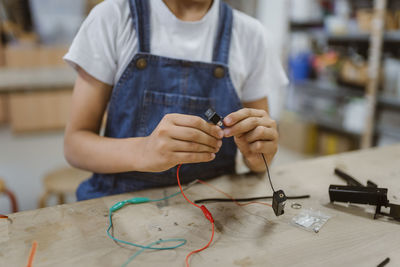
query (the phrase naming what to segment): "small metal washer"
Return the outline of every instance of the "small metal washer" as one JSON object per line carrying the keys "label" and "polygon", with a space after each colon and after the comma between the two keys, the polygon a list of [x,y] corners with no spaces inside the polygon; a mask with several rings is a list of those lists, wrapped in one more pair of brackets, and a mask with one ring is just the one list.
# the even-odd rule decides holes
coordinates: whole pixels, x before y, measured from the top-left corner
{"label": "small metal washer", "polygon": [[302,207],[302,205],[298,203],[292,203],[291,206],[291,208],[296,209],[301,209]]}

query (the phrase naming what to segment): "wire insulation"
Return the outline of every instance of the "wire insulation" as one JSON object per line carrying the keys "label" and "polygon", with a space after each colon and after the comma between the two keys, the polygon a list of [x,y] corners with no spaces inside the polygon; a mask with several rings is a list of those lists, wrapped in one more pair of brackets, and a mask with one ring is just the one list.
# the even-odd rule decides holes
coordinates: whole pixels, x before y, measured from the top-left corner
{"label": "wire insulation", "polygon": [[[194,203],[198,204],[202,203],[206,203],[225,202],[233,202],[233,200],[229,198],[206,198],[208,199],[203,199],[195,200]],[[259,196],[261,197],[243,198],[235,198],[235,201],[238,202],[248,202],[256,200],[268,199],[272,199],[274,197],[272,196]],[[301,199],[310,198],[310,195],[302,195],[298,196],[287,196],[287,199]]]}
{"label": "wire insulation", "polygon": [[[130,257],[122,266],[123,267],[127,266],[127,265],[144,251],[147,249],[156,250],[165,250],[174,249],[182,246],[186,244],[187,240],[182,238],[168,239],[163,240],[163,239],[153,242],[145,246],[126,241],[117,238],[113,236],[110,232],[113,226],[112,217],[113,212],[113,208],[116,204],[110,208],[109,215],[109,226],[107,232],[108,237],[117,242],[135,247],[140,248],[137,252]],[[180,191],[160,199],[153,199],[155,200],[150,199],[146,202],[141,202],[137,204],[143,203],[157,202],[166,200],[181,194],[181,191]],[[168,243],[171,242],[179,242],[176,246],[163,247],[154,247],[162,243]],[[126,201],[116,203],[122,203],[121,209],[125,204],[132,204]],[[183,191],[190,187],[190,185],[184,188]]]}
{"label": "wire insulation", "polygon": [[[204,214],[206,218],[206,219],[210,221],[212,225],[212,232],[211,237],[208,243],[203,247],[199,249],[192,251],[187,255],[185,260],[186,266],[187,267],[189,267],[189,260],[190,256],[194,254],[204,250],[208,248],[212,242],[214,237],[215,230],[214,221],[211,214],[205,206],[200,206],[194,203],[187,198],[183,191],[180,181],[179,172],[181,167],[181,163],[177,168],[177,181],[182,195],[189,203],[198,208],[201,209]],[[201,182],[203,181],[199,180],[197,181]]]}
{"label": "wire insulation", "polygon": [[270,185],[274,193],[275,193],[275,190],[272,183],[269,169],[267,162],[263,153],[261,153],[261,155],[264,161],[266,168],[268,176],[268,177],[270,183]]}
{"label": "wire insulation", "polygon": [[247,203],[240,203],[234,198],[229,194],[208,183],[202,180],[197,180],[201,183],[212,188],[217,191],[226,196],[233,202],[237,205],[240,206],[246,206],[250,204],[260,204],[265,205],[271,207],[273,206],[267,203],[255,201],[251,201]]}
{"label": "wire insulation", "polygon": [[188,263],[190,256],[194,254],[202,251],[209,247],[213,240],[215,231],[215,225],[214,223],[210,223],[212,224],[212,234],[210,239],[208,243],[203,248],[196,250],[192,251],[187,255],[185,260],[186,266],[187,267],[189,267],[189,263]]}
{"label": "wire insulation", "polygon": [[29,256],[27,266],[25,267],[32,267],[33,262],[36,252],[37,246],[37,242],[35,241],[33,241]]}
{"label": "wire insulation", "polygon": [[180,165],[182,164],[178,165],[177,170],[177,180],[180,191],[183,197],[191,204],[197,207],[197,208],[201,209],[202,208],[198,205],[194,203],[190,200],[188,199],[184,193],[180,182],[180,178],[179,175],[180,169],[182,165]]}

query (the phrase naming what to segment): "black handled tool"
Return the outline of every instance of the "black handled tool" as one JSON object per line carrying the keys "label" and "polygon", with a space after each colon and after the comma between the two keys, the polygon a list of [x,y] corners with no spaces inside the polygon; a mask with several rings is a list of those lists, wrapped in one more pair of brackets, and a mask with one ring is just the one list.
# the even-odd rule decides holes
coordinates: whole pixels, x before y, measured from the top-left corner
{"label": "black handled tool", "polygon": [[[368,180],[367,186],[364,186],[354,178],[347,174],[343,171],[335,168],[335,173],[346,181],[349,185],[330,185],[329,190],[330,202],[340,202],[358,204],[366,204],[376,206],[375,214],[373,219],[376,219],[378,215],[382,215],[390,217],[397,220],[400,220],[400,205],[390,204],[387,197],[388,189],[386,188],[380,188],[374,183]],[[382,207],[390,207],[390,213],[385,213],[381,211]]]}

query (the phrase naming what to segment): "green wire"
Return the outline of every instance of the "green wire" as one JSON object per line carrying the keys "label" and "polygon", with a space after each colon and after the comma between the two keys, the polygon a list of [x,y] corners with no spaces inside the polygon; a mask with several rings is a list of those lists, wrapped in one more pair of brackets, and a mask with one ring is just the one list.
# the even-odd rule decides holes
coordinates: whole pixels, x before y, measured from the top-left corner
{"label": "green wire", "polygon": [[[167,250],[179,248],[187,243],[186,239],[179,238],[173,239],[164,239],[166,240],[161,239],[157,241],[151,243],[145,246],[126,241],[116,238],[110,234],[110,231],[113,226],[112,220],[112,216],[113,212],[121,208],[126,204],[134,204],[127,201],[135,202],[135,199],[141,201],[136,204],[144,203],[155,202],[163,201],[169,199],[178,195],[182,192],[179,191],[178,192],[160,199],[156,199],[152,200],[153,199],[144,200],[144,198],[134,198],[116,203],[113,207],[110,208],[109,215],[109,226],[107,232],[108,237],[117,242],[136,247],[141,249],[131,256],[121,267],[125,267],[140,254],[147,249],[158,250]],[[153,247],[162,243],[167,243],[170,242],[181,242],[175,246],[163,247]],[[114,208],[117,204],[118,208]]]}
{"label": "green wire", "polygon": [[[149,201],[151,202],[157,202],[166,200],[174,197],[181,194],[181,192],[179,191],[175,193],[160,199],[152,200]],[[186,189],[183,189],[184,192],[187,188],[184,188]]]}

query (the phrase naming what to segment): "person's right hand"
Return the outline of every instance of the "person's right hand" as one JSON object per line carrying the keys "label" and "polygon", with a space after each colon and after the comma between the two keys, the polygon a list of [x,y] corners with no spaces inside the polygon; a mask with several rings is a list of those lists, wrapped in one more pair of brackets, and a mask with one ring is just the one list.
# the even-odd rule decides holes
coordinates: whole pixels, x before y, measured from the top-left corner
{"label": "person's right hand", "polygon": [[158,172],[167,170],[179,164],[190,163],[208,162],[214,159],[222,144],[222,139],[224,134],[221,128],[208,122],[197,116],[178,114],[166,114],[154,130],[151,135],[145,138],[142,162],[143,169],[150,172]]}

